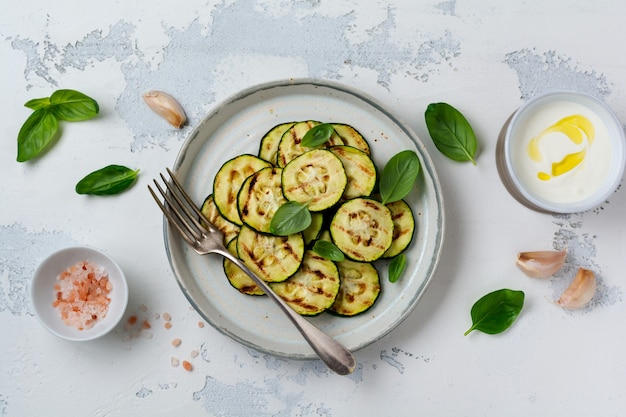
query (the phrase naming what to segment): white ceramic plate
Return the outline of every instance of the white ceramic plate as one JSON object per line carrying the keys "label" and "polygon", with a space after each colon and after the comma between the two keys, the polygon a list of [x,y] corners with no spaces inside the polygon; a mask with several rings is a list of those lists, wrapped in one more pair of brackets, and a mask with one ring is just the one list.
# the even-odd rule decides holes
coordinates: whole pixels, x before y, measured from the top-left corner
{"label": "white ceramic plate", "polygon": [[[388,281],[387,262],[377,262],[382,284],[381,294],[373,307],[359,316],[344,318],[325,313],[309,320],[353,351],[372,343],[388,333],[407,317],[424,293],[434,273],[439,257],[443,239],[444,211],[440,186],[432,162],[423,145],[412,130],[400,122],[373,99],[362,93],[340,84],[310,79],[297,79],[258,85],[238,93],[216,107],[193,131],[183,145],[174,165],[174,173],[199,206],[212,191],[213,178],[222,164],[233,157],[244,153],[257,154],[261,137],[278,123],[311,119],[327,122],[347,123],[353,126],[368,140],[375,163],[381,169],[389,158],[402,150],[411,149],[417,152],[422,168],[417,185],[406,200],[413,209],[416,220],[416,230],[412,244],[406,252],[407,268],[401,279],[393,284]],[[165,221],[164,230],[165,244],[171,266],[182,290],[195,309],[216,329],[250,347],[278,356],[306,359],[316,355],[289,321],[268,298],[242,295],[229,284],[222,269],[222,258],[217,255],[198,256]]]}

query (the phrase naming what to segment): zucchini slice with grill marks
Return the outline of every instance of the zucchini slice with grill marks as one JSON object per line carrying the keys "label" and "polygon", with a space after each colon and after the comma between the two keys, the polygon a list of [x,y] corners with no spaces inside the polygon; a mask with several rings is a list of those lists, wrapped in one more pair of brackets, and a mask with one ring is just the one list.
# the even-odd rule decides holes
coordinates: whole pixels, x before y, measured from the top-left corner
{"label": "zucchini slice with grill marks", "polygon": [[288,122],[286,123],[278,124],[268,131],[262,138],[260,143],[260,147],[258,155],[261,158],[275,165],[277,162],[278,147],[283,134],[292,126],[296,123],[294,122]]}
{"label": "zucchini slice with grill marks", "polygon": [[283,193],[286,199],[308,205],[308,209],[313,212],[324,210],[331,207],[341,199],[347,184],[347,176],[340,159],[330,151],[323,149],[313,149],[297,157],[288,163],[282,171],[282,181]]}
{"label": "zucchini slice with grill marks", "polygon": [[[264,291],[245,273],[236,265],[231,261],[224,257],[223,264],[223,268],[227,278],[232,286],[242,293],[248,295],[265,295]],[[237,236],[227,244],[227,248],[233,255],[237,256]]]}
{"label": "zucchini slice with grill marks", "polygon": [[364,137],[353,127],[347,124],[332,124],[336,134],[341,138],[342,142],[346,145],[354,147],[364,152],[368,155],[370,155],[370,148],[368,143]]}
{"label": "zucchini slice with grill marks", "polygon": [[254,229],[244,225],[241,230],[237,239],[237,255],[248,267],[262,279],[268,282],[280,282],[285,280],[295,273],[301,265],[304,253],[304,241],[301,233],[284,236],[275,236],[256,232]]}
{"label": "zucchini slice with grill marks", "polygon": [[334,302],[339,290],[340,286],[339,272],[335,263],[320,256],[310,250],[305,252],[302,264],[299,270],[295,274],[285,281],[278,283],[274,283],[270,284],[271,288],[299,314],[308,316],[317,315],[329,308]]}
{"label": "zucchini slice with grill marks", "polygon": [[330,230],[333,243],[350,259],[363,262],[371,262],[380,258],[391,245],[393,234],[393,222],[390,211],[384,204],[369,198],[355,198],[344,203],[340,206],[331,221]]}
{"label": "zucchini slice with grill marks", "polygon": [[393,240],[391,245],[387,251],[383,254],[383,258],[391,258],[403,252],[409,245],[413,238],[415,227],[415,220],[410,206],[403,200],[402,200],[386,204],[390,211],[394,225],[393,234]]}
{"label": "zucchini slice with grill marks", "polygon": [[227,220],[221,215],[214,202],[213,193],[205,199],[201,208],[202,213],[212,225],[222,232],[224,236],[223,241],[225,245],[238,235],[240,228],[241,227]]}
{"label": "zucchini slice with grill marks", "polygon": [[239,192],[237,202],[240,217],[243,223],[262,233],[270,233],[270,226],[272,217],[278,208],[287,201],[283,195],[281,177],[282,169],[275,167],[269,167],[260,170],[253,174],[244,181]]}
{"label": "zucchini slice with grill marks", "polygon": [[341,283],[338,295],[333,304],[328,311],[343,316],[353,316],[361,313],[369,309],[376,302],[381,290],[380,280],[378,272],[372,263],[362,262],[355,262],[348,260],[337,263]]}
{"label": "zucchini slice with grill marks", "polygon": [[345,200],[363,196],[369,196],[372,192],[376,184],[377,174],[375,165],[371,158],[366,153],[361,150],[351,146],[340,145],[331,147],[330,146],[329,151],[338,156],[342,163],[348,179],[347,185],[342,197]]}
{"label": "zucchini slice with grill marks", "polygon": [[[307,132],[314,127],[322,123],[321,122],[312,120],[297,122],[284,133],[279,143],[277,155],[277,165],[280,167],[284,167],[292,160],[298,156],[314,148],[305,147],[301,145],[302,140]],[[334,131],[327,142],[321,147],[325,147],[344,144],[342,140]]]}
{"label": "zucchini slice with grill marks", "polygon": [[243,154],[232,159],[223,164],[218,171],[214,179],[213,188],[214,201],[221,215],[229,221],[238,225],[242,225],[237,206],[237,196],[241,186],[247,177],[264,168],[272,166],[270,163],[256,156],[248,154]]}

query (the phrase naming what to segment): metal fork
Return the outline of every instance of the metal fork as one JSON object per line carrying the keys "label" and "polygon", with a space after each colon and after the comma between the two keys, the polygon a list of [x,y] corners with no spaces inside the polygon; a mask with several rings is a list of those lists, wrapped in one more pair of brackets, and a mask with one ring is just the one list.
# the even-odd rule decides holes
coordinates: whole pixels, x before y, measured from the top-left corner
{"label": "metal fork", "polygon": [[227,250],[223,243],[223,233],[210,223],[198,208],[168,167],[167,172],[172,180],[168,181],[164,175],[160,174],[161,179],[165,185],[165,190],[155,179],[154,184],[163,198],[163,203],[148,184],[148,189],[171,225],[177,229],[185,241],[200,255],[215,253],[227,258],[245,272],[288,317],[323,362],[332,370],[341,375],[347,375],[353,372],[356,366],[356,362],[352,353],[341,344],[319,329],[293,310],[283,299],[276,295],[267,283],[258,277],[236,257]]}

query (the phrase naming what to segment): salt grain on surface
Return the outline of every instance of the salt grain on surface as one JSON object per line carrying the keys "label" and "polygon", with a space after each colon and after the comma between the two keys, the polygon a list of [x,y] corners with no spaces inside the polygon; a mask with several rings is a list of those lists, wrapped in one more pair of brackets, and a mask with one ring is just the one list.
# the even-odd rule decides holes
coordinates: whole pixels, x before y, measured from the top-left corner
{"label": "salt grain on surface", "polygon": [[66,324],[81,330],[89,329],[106,316],[110,302],[109,295],[112,289],[112,285],[104,268],[94,262],[86,261],[81,261],[62,272],[57,278],[54,288],[56,295],[55,300],[52,305],[56,308],[60,316]]}

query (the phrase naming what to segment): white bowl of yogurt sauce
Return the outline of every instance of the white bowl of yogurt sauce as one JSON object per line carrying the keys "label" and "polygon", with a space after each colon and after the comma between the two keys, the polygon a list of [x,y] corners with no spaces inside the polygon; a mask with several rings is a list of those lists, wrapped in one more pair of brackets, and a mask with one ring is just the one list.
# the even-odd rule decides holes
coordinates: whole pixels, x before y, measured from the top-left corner
{"label": "white bowl of yogurt sauce", "polygon": [[626,155],[624,129],[612,110],[605,103],[590,95],[572,91],[552,91],[535,97],[523,104],[506,122],[499,137],[496,152],[496,160],[500,176],[509,193],[525,206],[538,211],[550,213],[574,213],[589,210],[605,202],[616,189],[623,178]]}

